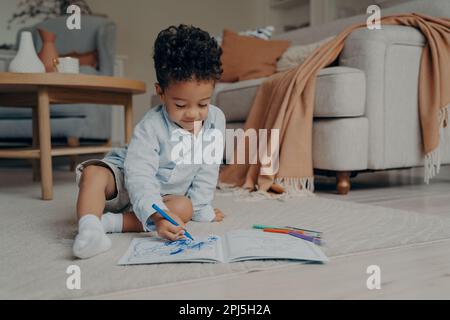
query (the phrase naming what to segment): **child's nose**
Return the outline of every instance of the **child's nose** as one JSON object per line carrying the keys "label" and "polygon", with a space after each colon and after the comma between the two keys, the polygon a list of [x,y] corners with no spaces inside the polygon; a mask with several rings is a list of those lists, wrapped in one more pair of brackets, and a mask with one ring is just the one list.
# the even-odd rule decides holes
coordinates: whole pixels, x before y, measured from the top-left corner
{"label": "child's nose", "polygon": [[188,111],[185,115],[186,118],[190,120],[195,120],[196,118],[196,114],[194,112],[190,111]]}

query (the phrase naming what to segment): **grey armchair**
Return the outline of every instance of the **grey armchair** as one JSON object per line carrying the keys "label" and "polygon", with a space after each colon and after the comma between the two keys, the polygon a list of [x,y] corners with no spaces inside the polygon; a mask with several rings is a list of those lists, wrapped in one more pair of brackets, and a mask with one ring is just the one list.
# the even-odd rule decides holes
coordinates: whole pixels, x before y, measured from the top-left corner
{"label": "grey armchair", "polygon": [[[99,75],[113,75],[114,71],[116,24],[105,18],[93,16],[82,16],[81,30],[69,30],[66,26],[66,17],[60,17],[44,21],[33,26],[24,28],[19,31],[17,37],[18,46],[21,31],[31,31],[37,52],[41,50],[42,44],[37,29],[43,28],[57,35],[56,46],[60,56],[74,52],[83,53],[97,51],[98,55],[98,67],[80,66],[80,73]],[[76,104],[78,105],[52,105],[50,109],[52,138],[64,138],[72,141],[81,139],[98,140],[109,140],[111,136],[111,120],[112,106],[90,105]],[[31,108],[7,108],[1,107],[0,112],[0,140],[27,139],[32,137]]]}

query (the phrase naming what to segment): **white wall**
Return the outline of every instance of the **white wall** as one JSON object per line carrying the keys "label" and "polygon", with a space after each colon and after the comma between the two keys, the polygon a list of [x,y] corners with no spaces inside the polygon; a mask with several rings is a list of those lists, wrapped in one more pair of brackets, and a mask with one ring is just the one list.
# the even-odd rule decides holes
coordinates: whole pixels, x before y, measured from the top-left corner
{"label": "white wall", "polygon": [[310,13],[311,21],[311,25],[316,25],[326,23],[338,19],[349,17],[351,16],[365,14],[368,6],[374,4],[378,5],[381,9],[386,8],[414,0],[311,0]]}
{"label": "white wall", "polygon": [[8,22],[13,15],[19,11],[18,5],[21,0],[0,0],[0,44],[15,44],[16,40],[16,35],[18,30],[23,27],[32,25],[40,21],[39,19],[33,19],[27,20],[25,24],[22,24],[17,21],[12,23],[10,31],[7,28]]}

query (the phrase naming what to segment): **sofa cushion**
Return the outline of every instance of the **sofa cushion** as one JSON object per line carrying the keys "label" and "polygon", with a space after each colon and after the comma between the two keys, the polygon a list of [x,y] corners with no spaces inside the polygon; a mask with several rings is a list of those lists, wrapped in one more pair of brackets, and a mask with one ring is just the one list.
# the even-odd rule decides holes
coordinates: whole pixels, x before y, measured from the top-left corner
{"label": "sofa cushion", "polygon": [[259,78],[257,79],[247,80],[234,83],[217,83],[213,94],[212,103],[222,109],[225,115],[227,122],[244,121],[248,114],[258,88],[266,78]]}
{"label": "sofa cushion", "polygon": [[276,72],[276,61],[287,49],[290,45],[290,41],[279,40],[275,41],[258,39],[254,37],[239,35],[231,30],[225,29],[223,35],[223,40],[222,47],[223,53],[221,57],[223,71],[220,82],[234,82],[260,78],[270,76]]}
{"label": "sofa cushion", "polygon": [[[75,137],[81,137],[83,132],[86,130],[86,119],[82,118],[67,118],[50,119],[51,135],[52,138],[62,138],[70,136]],[[16,119],[12,120],[8,119],[0,119],[0,140],[13,139],[28,139],[33,137],[32,129],[32,119]]]}
{"label": "sofa cushion", "polygon": [[[363,115],[365,108],[365,76],[362,70],[346,67],[330,67],[321,70],[318,75],[316,86],[316,92],[314,117],[354,117]],[[242,81],[235,83],[218,83],[215,88],[213,99],[213,103],[222,109],[228,122],[234,122],[245,121],[254,98],[260,85],[266,78],[261,78],[252,80]]]}
{"label": "sofa cushion", "polygon": [[[313,143],[312,147],[313,155],[313,164],[315,169],[338,171],[365,170],[368,168],[369,128],[369,120],[365,117],[354,117],[350,118],[315,118],[313,125]],[[245,124],[244,122],[227,122],[226,128],[233,130],[243,128]],[[231,154],[225,153],[224,156],[227,163],[231,163]],[[450,160],[450,152],[448,152],[448,157]],[[450,144],[448,144],[448,150],[450,150]],[[450,138],[450,129],[448,135]]]}
{"label": "sofa cushion", "polygon": [[314,43],[306,45],[294,45],[289,47],[283,54],[277,62],[277,72],[282,72],[292,68],[296,67],[300,64],[304,63],[309,56],[318,48],[335,38],[334,36],[326,38]]}

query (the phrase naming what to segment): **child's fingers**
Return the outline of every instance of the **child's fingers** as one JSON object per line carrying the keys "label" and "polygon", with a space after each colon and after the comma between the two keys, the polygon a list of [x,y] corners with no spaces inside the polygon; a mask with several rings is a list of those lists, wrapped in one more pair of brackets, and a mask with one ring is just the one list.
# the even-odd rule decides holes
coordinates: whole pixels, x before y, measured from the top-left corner
{"label": "child's fingers", "polygon": [[161,237],[174,241],[180,238],[179,235],[184,233],[184,232],[183,228],[179,226],[175,226],[169,223],[163,223],[159,229],[158,227],[158,233]]}
{"label": "child's fingers", "polygon": [[177,235],[167,230],[166,230],[162,232],[161,232],[160,236],[169,240],[173,241],[178,240],[177,237]]}
{"label": "child's fingers", "polygon": [[167,238],[173,241],[178,240],[184,239],[185,238],[184,236],[184,232],[183,230],[177,233],[173,233],[168,231],[166,232]]}
{"label": "child's fingers", "polygon": [[184,230],[181,230],[177,232],[173,232],[169,230],[164,230],[161,235],[163,237],[172,241],[179,240],[184,238]]}
{"label": "child's fingers", "polygon": [[182,231],[184,232],[184,229],[180,226],[168,225],[167,228],[167,230],[174,234],[176,234]]}
{"label": "child's fingers", "polygon": [[181,232],[180,230],[180,232],[176,234],[177,240],[183,239],[185,238],[185,234],[183,229]]}

